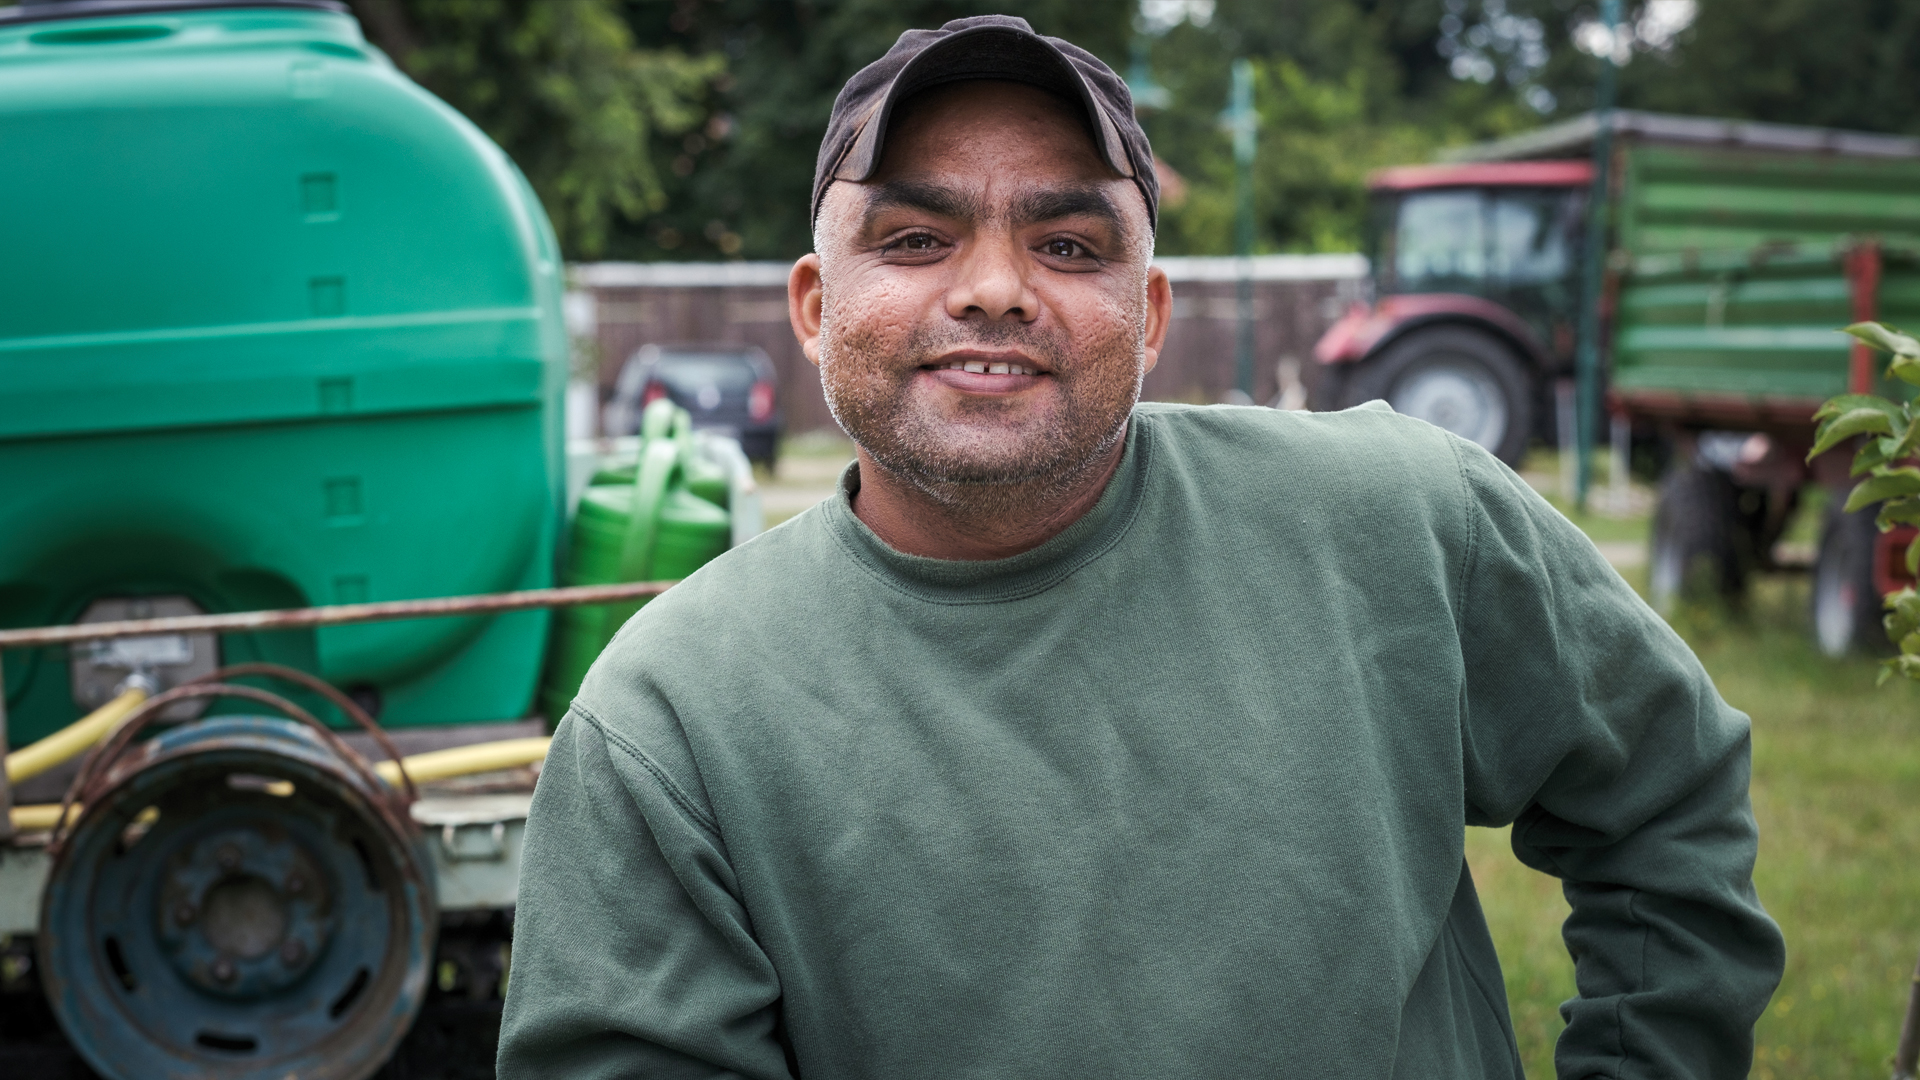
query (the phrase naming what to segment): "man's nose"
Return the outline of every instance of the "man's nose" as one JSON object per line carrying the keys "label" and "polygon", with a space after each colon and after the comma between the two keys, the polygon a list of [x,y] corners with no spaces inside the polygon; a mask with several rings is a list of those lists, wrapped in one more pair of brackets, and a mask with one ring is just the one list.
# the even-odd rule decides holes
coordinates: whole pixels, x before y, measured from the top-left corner
{"label": "man's nose", "polygon": [[1002,235],[981,238],[963,247],[955,269],[955,277],[948,290],[947,306],[950,316],[964,320],[983,318],[990,321],[1010,319],[1022,322],[1032,321],[1038,315],[1038,300],[1028,286],[1029,258],[1016,237]]}

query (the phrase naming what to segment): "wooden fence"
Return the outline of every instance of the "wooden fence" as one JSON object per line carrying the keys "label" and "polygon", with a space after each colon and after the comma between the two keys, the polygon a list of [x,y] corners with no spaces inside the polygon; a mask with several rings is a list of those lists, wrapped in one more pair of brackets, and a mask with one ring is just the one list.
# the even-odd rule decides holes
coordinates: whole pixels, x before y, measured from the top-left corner
{"label": "wooden fence", "polygon": [[[794,341],[788,322],[785,289],[789,264],[766,262],[731,263],[591,263],[572,266],[568,316],[574,334],[592,349],[603,398],[611,389],[621,364],[642,345],[705,342],[745,343],[760,346],[774,362],[780,381],[778,401],[788,433],[833,427],[816,372]],[[1311,346],[1358,294],[1366,263],[1359,255],[1260,255],[1244,261],[1253,285],[1255,401],[1299,401],[1316,380]],[[1158,365],[1145,382],[1147,399],[1209,402],[1228,401],[1235,382],[1239,309],[1237,286],[1243,260],[1225,257],[1160,259],[1174,286],[1174,319]]]}

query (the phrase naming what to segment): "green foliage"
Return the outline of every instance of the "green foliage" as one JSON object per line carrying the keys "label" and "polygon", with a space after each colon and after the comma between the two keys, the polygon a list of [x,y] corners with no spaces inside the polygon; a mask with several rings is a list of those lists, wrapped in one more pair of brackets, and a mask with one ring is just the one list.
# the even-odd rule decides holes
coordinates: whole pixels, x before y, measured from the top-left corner
{"label": "green foliage", "polygon": [[814,163],[835,96],[849,76],[882,55],[907,28],[932,28],[962,16],[1005,12],[1027,19],[1038,32],[1068,38],[1124,71],[1133,0],[1030,0],[1013,6],[984,0],[713,0],[705,3],[628,0],[621,9],[639,42],[673,42],[688,53],[725,55],[730,76],[717,87],[705,125],[670,138],[655,136],[654,153],[667,167],[661,181],[668,200],[664,209],[621,223],[607,245],[611,257],[648,260],[743,258],[791,259],[811,249],[810,192]]}
{"label": "green foliage", "polygon": [[[1219,254],[1232,251],[1235,165],[1218,117],[1227,100],[1229,63],[1238,54],[1253,58],[1259,146],[1253,176],[1257,251],[1351,251],[1362,247],[1367,214],[1366,175],[1380,167],[1424,161],[1445,145],[1512,133],[1535,119],[1504,89],[1431,77],[1439,58],[1427,36],[1425,57],[1405,55],[1394,4],[1367,8],[1350,0],[1312,0],[1296,4],[1223,3],[1206,28],[1181,23],[1151,43],[1152,76],[1173,93],[1170,106],[1141,118],[1159,156],[1186,180],[1186,199],[1167,198],[1157,245],[1160,254]],[[1407,92],[1414,81],[1424,88],[1417,98]]]}
{"label": "green foliage", "polygon": [[1626,106],[1663,111],[1920,135],[1920,81],[1911,77],[1920,67],[1920,4],[1885,0],[1698,0],[1697,16],[1666,54],[1635,59],[1622,74],[1621,101]]}
{"label": "green foliage", "polygon": [[[1854,438],[1864,439],[1852,463],[1851,474],[1868,476],[1851,493],[1843,509],[1851,513],[1879,503],[1877,526],[1884,532],[1902,524],[1920,524],[1920,469],[1908,464],[1920,449],[1920,418],[1911,404],[1897,403],[1876,395],[1849,394],[1830,399],[1816,413],[1816,440],[1809,459]],[[1886,662],[1881,679],[1895,673],[1920,681],[1920,596],[1909,586],[1887,598],[1886,630],[1902,654]],[[1920,385],[1920,340],[1878,322],[1861,322],[1845,328],[1845,332],[1879,350],[1893,354],[1888,373],[1910,384]],[[1905,560],[1909,573],[1920,573],[1920,536],[1908,546]]]}
{"label": "green foliage", "polygon": [[354,0],[355,9],[370,36],[411,76],[465,114],[510,154],[538,193],[569,257],[601,255],[613,222],[663,209],[668,202],[650,153],[650,138],[686,132],[706,120],[709,87],[724,74],[724,58],[672,49],[640,50],[612,0]]}

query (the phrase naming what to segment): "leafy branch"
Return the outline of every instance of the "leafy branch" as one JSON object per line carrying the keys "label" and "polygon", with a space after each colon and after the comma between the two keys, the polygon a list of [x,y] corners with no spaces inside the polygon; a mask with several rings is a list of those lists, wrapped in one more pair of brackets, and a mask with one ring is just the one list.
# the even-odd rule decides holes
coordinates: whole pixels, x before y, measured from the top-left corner
{"label": "leafy branch", "polygon": [[[1884,533],[1900,525],[1920,525],[1920,469],[1909,463],[1920,455],[1920,417],[1911,405],[1871,394],[1850,394],[1832,398],[1815,413],[1816,439],[1808,460],[1854,438],[1865,439],[1855,454],[1850,475],[1868,477],[1853,489],[1843,509],[1850,513],[1879,503],[1876,525]],[[1920,594],[1910,585],[1886,598],[1885,628],[1901,654],[1885,662],[1881,681],[1895,673],[1920,681]],[[1904,381],[1920,387],[1920,341],[1890,326],[1875,322],[1860,322],[1843,331],[1893,357],[1888,373]],[[1920,576],[1920,539],[1918,535],[1905,552],[1908,573]]]}

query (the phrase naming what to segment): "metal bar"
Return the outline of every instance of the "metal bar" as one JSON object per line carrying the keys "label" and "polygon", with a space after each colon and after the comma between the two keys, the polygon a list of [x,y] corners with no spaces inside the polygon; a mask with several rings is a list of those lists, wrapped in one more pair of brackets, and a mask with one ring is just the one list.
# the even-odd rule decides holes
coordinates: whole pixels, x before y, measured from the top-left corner
{"label": "metal bar", "polygon": [[[11,818],[12,800],[11,785],[5,769],[0,767],[0,841],[10,840],[13,833]],[[5,676],[3,665],[0,665],[0,762],[3,762],[9,750],[6,709]]]}
{"label": "metal bar", "polygon": [[1592,477],[1592,451],[1595,445],[1599,396],[1602,276],[1605,271],[1610,184],[1612,113],[1616,75],[1615,51],[1620,20],[1620,0],[1601,0],[1601,20],[1608,30],[1608,53],[1603,57],[1596,92],[1593,174],[1586,235],[1585,268],[1582,281],[1582,317],[1576,357],[1576,504],[1584,509]]}
{"label": "metal bar", "polygon": [[1235,171],[1234,175],[1237,333],[1236,338],[1235,387],[1246,399],[1243,404],[1251,403],[1255,382],[1254,342],[1255,338],[1252,269],[1251,259],[1256,238],[1253,168],[1256,154],[1257,113],[1254,104],[1254,73],[1250,59],[1240,58],[1234,61],[1231,70],[1231,93],[1226,118],[1232,137]]}
{"label": "metal bar", "polygon": [[1909,995],[1894,1059],[1893,1080],[1914,1080],[1916,1064],[1920,1059],[1920,963],[1917,966],[1909,987]]}
{"label": "metal bar", "polygon": [[657,595],[674,585],[673,580],[530,590],[491,594],[303,608],[116,621],[6,630],[0,630],[0,649],[51,645],[129,636],[207,632],[266,631],[383,621],[475,615],[541,608],[622,602]]}
{"label": "metal bar", "polygon": [[[1857,244],[1848,252],[1845,262],[1851,295],[1851,312],[1854,322],[1870,321],[1878,318],[1878,296],[1882,265],[1880,249],[1876,241],[1868,240]],[[1849,376],[1849,393],[1871,394],[1878,379],[1875,351],[1863,341],[1855,340],[1851,346]]]}

